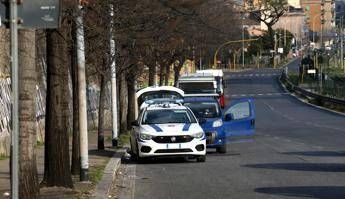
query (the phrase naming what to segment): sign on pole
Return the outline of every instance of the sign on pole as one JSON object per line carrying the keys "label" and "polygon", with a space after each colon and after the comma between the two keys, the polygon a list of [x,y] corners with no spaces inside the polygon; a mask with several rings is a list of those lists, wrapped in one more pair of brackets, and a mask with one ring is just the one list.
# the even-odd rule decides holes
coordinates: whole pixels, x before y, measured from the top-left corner
{"label": "sign on pole", "polygon": [[58,28],[59,24],[59,12],[60,14],[59,0],[33,0],[29,1],[23,1],[23,3],[22,4],[18,6],[18,16],[22,21],[23,19],[23,23],[18,25],[21,28],[37,28],[41,29]]}
{"label": "sign on pole", "polygon": [[2,27],[4,23],[4,20],[9,19],[9,7],[4,2],[0,2],[0,27]]}
{"label": "sign on pole", "polygon": [[308,69],[307,72],[309,74],[316,74],[316,70],[314,69]]}
{"label": "sign on pole", "polygon": [[[47,29],[53,29],[59,27],[60,17],[60,5],[59,0],[29,0],[31,1],[26,0],[21,2],[23,3],[17,5],[18,13],[18,28],[26,28]],[[9,21],[9,9],[8,4],[1,2],[0,5],[0,24],[6,24],[8,28],[8,23],[3,23]]]}

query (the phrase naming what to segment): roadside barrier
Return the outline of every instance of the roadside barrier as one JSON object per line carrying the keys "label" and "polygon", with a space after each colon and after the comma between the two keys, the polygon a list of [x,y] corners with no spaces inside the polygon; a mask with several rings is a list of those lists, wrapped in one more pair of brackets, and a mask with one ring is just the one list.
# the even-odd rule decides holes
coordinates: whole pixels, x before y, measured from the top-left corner
{"label": "roadside barrier", "polygon": [[317,104],[318,105],[322,105],[328,103],[326,104],[331,104],[339,106],[345,106],[345,100],[343,99],[339,99],[331,97],[321,95],[307,90],[295,85],[290,81],[285,72],[286,71],[283,71],[280,77],[280,82],[283,83],[288,91],[295,93],[308,99],[310,99],[314,100]]}

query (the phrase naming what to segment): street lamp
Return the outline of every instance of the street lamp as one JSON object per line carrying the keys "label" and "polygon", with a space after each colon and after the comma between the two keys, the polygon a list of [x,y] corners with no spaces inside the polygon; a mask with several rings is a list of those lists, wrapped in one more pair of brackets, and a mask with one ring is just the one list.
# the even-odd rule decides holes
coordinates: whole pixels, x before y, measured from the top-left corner
{"label": "street lamp", "polygon": [[228,41],[220,45],[216,50],[214,55],[214,59],[213,68],[216,68],[217,64],[217,56],[220,49],[227,45],[235,43],[238,43],[243,42],[241,43],[247,42],[254,41],[258,40],[258,38],[256,39],[250,39],[240,40],[236,40]]}

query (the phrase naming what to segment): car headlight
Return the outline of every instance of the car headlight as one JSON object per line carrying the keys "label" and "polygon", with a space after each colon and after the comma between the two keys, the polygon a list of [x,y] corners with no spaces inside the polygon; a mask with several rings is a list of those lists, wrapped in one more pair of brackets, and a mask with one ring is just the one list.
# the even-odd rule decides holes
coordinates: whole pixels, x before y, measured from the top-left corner
{"label": "car headlight", "polygon": [[153,136],[148,134],[142,133],[140,133],[139,136],[140,139],[143,140],[150,140],[154,137]]}
{"label": "car headlight", "polygon": [[220,119],[213,122],[213,127],[216,128],[214,127],[219,127],[223,125],[223,121]]}
{"label": "car headlight", "polygon": [[196,133],[191,136],[194,138],[195,138],[199,139],[203,137],[204,136],[204,132],[198,132],[200,133]]}

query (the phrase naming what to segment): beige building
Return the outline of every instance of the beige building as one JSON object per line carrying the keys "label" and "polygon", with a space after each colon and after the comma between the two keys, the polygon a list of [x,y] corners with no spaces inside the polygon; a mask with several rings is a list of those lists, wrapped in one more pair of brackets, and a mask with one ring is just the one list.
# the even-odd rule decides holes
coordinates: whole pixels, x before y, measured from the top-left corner
{"label": "beige building", "polygon": [[301,11],[297,12],[288,12],[280,18],[278,22],[273,26],[273,29],[283,29],[287,30],[292,33],[297,40],[297,42],[300,42],[305,39],[306,35],[305,30],[305,14]]}

